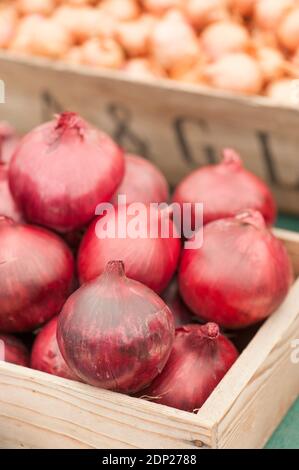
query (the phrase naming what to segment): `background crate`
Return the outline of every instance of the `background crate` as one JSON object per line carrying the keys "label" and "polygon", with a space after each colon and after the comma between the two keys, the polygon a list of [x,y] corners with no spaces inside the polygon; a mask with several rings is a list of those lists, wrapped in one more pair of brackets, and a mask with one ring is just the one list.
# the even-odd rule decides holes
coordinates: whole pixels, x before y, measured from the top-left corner
{"label": "background crate", "polygon": [[149,82],[139,82],[126,78],[122,72],[100,71],[80,66],[73,67],[36,58],[22,59],[1,52],[0,57],[0,77],[6,84],[6,104],[0,104],[0,119],[6,119],[14,123],[21,132],[27,131],[39,123],[52,118],[54,113],[65,110],[73,110],[111,134],[124,148],[145,156],[159,165],[173,185],[191,170],[199,165],[217,161],[222,148],[226,146],[233,147],[240,151],[246,167],[264,178],[272,188],[282,210],[299,214],[299,80],[294,83],[294,108],[277,106],[268,99],[260,97],[248,98],[164,80]]}

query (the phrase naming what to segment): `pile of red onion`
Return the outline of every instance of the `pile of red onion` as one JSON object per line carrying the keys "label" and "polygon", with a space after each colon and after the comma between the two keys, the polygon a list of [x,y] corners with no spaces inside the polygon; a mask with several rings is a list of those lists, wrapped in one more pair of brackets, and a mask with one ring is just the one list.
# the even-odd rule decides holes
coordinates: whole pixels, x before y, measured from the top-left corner
{"label": "pile of red onion", "polygon": [[20,142],[11,161],[9,178],[11,190],[16,201],[28,221],[51,228],[60,232],[67,232],[78,228],[89,222],[95,214],[95,210],[97,205],[110,199],[121,182],[124,172],[124,162],[123,153],[119,147],[105,134],[93,127],[75,113],[66,112],[56,117],[54,121],[43,124],[27,134]]}
{"label": "pile of red onion", "polygon": [[165,178],[154,164],[137,155],[125,154],[113,140],[74,113],[66,112],[31,131],[20,140],[7,124],[0,125],[0,360],[103,388],[140,397],[193,413],[201,407],[239,356],[236,347],[218,328],[235,329],[230,334],[237,345],[247,344],[261,322],[275,311],[285,298],[293,279],[292,267],[285,248],[270,230],[276,216],[275,202],[267,185],[243,167],[239,156],[231,149],[224,150],[224,159],[220,164],[201,168],[188,175],[176,188],[172,199],[182,208],[184,203],[191,203],[191,222],[196,228],[196,203],[204,203],[203,245],[199,247],[183,246],[184,220],[176,221],[174,207],[168,205],[169,189]]}

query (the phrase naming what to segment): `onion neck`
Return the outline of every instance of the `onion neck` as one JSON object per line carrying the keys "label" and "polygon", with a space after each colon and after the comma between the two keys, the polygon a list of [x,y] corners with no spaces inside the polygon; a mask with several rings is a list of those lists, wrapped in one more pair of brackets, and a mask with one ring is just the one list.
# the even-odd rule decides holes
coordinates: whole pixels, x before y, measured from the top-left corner
{"label": "onion neck", "polygon": [[107,264],[104,272],[106,276],[110,277],[113,276],[125,278],[125,267],[123,261],[119,260],[112,260],[114,261],[109,261]]}
{"label": "onion neck", "polygon": [[246,225],[250,225],[255,228],[259,230],[263,230],[266,229],[266,223],[264,218],[262,214],[258,211],[250,209],[248,209],[248,210],[240,212],[240,213],[236,215],[235,219],[239,221],[243,224]]}
{"label": "onion neck", "polygon": [[75,131],[78,135],[82,137],[84,132],[83,132],[86,128],[87,127],[85,122],[84,121],[77,113],[73,112],[63,112],[57,116],[57,122],[56,120],[55,130],[64,134],[71,131]]}
{"label": "onion neck", "polygon": [[223,165],[227,168],[235,169],[239,169],[242,168],[242,161],[238,153],[233,149],[229,148],[225,148],[222,153],[223,155],[222,165]]}
{"label": "onion neck", "polygon": [[211,340],[216,340],[218,337],[220,333],[219,327],[216,323],[210,322],[203,325],[201,327],[201,333],[203,337],[208,339]]}

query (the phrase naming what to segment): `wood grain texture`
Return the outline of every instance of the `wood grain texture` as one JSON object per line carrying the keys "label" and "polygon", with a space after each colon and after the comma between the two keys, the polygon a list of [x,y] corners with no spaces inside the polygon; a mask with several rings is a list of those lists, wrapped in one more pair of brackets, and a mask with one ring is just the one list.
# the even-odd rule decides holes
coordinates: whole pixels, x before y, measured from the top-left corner
{"label": "wood grain texture", "polygon": [[158,405],[142,400],[118,394],[32,370],[6,363],[1,363],[0,368],[0,446],[32,448],[158,448],[196,448],[203,445],[202,440],[210,441],[210,430],[202,427],[194,415]]}
{"label": "wood grain texture", "polygon": [[127,150],[142,154],[161,167],[171,184],[175,184],[193,168],[217,160],[223,147],[234,147],[240,151],[246,167],[262,177],[270,184],[282,210],[298,213],[299,182],[298,147],[299,110],[294,107],[279,106],[262,97],[248,98],[199,87],[163,80],[140,82],[127,78],[122,72],[102,71],[77,66],[73,67],[36,58],[17,58],[1,52],[0,57],[0,78],[6,83],[6,104],[0,106],[0,119],[7,119],[16,125],[19,131],[25,132],[41,122],[52,118],[53,114],[63,110],[73,110],[111,134]]}

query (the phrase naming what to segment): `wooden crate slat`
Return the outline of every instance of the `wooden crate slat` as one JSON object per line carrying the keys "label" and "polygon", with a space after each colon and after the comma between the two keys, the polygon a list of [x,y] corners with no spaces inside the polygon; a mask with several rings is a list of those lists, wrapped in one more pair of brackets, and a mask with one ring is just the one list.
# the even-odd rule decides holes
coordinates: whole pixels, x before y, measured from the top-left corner
{"label": "wooden crate slat", "polygon": [[280,106],[268,99],[260,97],[242,97],[205,88],[162,80],[143,82],[130,79],[120,72],[97,70],[78,66],[74,67],[37,58],[22,58],[0,52],[0,79],[4,80],[6,87],[6,103],[0,105],[0,119],[8,119],[23,133],[41,122],[52,118],[53,114],[63,110],[73,110],[111,134],[125,148],[132,152],[142,154],[161,167],[171,184],[175,184],[193,168],[217,160],[222,147],[235,147],[241,154],[246,167],[262,177],[269,183],[278,201],[280,209],[298,214],[299,181],[298,146],[299,110],[295,107]]}

